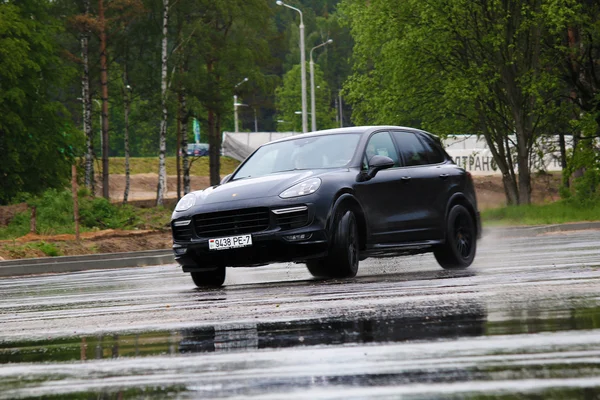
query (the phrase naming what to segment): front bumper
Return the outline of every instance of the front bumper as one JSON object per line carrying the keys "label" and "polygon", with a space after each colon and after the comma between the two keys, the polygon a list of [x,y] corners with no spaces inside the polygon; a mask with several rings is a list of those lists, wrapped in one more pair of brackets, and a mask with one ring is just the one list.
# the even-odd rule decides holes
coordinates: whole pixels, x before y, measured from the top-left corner
{"label": "front bumper", "polygon": [[[274,204],[251,204],[254,208],[258,207],[269,210],[268,214],[269,218],[266,228],[256,232],[233,232],[225,234],[210,234],[201,232],[203,228],[193,213],[182,213],[172,220],[172,227],[174,234],[173,248],[175,259],[183,268],[185,272],[200,271],[218,266],[241,267],[256,266],[276,262],[298,262],[313,258],[319,258],[327,255],[329,239],[325,227],[326,213],[321,213],[315,204],[282,204],[278,202]],[[249,233],[252,237],[252,245],[247,247],[221,250],[209,250],[209,240],[221,237],[235,236]],[[273,210],[291,209],[295,207],[306,208],[307,214],[306,224],[299,227],[283,224]],[[176,232],[176,223],[185,221],[191,219],[188,230],[188,237],[183,240]],[[214,211],[203,207],[201,213],[205,215]],[[218,209],[216,213],[225,211],[229,210]],[[234,204],[231,210],[236,210]],[[236,208],[242,210],[245,208]]]}

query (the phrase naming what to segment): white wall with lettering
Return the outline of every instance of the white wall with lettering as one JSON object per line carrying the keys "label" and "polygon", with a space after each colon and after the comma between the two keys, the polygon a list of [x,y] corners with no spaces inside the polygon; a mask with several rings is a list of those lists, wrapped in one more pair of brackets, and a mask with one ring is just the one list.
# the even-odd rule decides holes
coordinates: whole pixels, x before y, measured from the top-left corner
{"label": "white wall with lettering", "polygon": [[[473,135],[450,135],[442,140],[444,147],[455,163],[475,175],[496,175],[501,173],[496,164],[484,138]],[[558,136],[549,136],[541,139],[537,142],[530,160],[533,171],[543,170],[548,171],[561,171]],[[268,142],[301,133],[289,132],[224,132],[224,142],[228,136],[253,150]],[[572,140],[571,136],[566,136],[566,147],[571,148]],[[512,134],[509,138],[509,142],[514,143],[515,139]],[[516,157],[513,163],[516,167]]]}

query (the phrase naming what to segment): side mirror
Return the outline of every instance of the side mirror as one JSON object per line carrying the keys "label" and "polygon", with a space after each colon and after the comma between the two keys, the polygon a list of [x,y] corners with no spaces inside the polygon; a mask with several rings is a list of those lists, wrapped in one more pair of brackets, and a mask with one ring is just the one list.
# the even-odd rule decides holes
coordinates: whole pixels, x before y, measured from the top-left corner
{"label": "side mirror", "polygon": [[223,184],[228,182],[232,175],[233,174],[229,174],[227,175],[221,179],[220,184]]}
{"label": "side mirror", "polygon": [[390,168],[394,166],[394,161],[390,158],[386,156],[374,155],[369,161],[369,167],[367,171],[361,174],[360,181],[366,181],[374,178],[379,171]]}

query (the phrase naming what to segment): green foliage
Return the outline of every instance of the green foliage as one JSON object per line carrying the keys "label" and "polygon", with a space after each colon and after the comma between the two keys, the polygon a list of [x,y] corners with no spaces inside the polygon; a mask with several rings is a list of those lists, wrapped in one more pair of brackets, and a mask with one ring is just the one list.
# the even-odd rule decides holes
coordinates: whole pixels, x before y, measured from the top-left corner
{"label": "green foliage", "polygon": [[575,178],[573,182],[574,194],[568,198],[568,201],[579,207],[585,208],[594,206],[600,204],[600,170],[597,168],[590,168],[585,171],[581,177]]}
{"label": "green foliage", "polygon": [[593,206],[600,203],[600,145],[596,137],[598,126],[593,115],[589,113],[584,113],[579,120],[572,121],[573,128],[582,134],[576,148],[569,152],[570,160],[567,169],[562,172],[568,178],[573,176],[570,189],[564,188],[561,191],[561,195],[572,204],[579,207],[586,207]]}
{"label": "green foliage", "polygon": [[59,56],[60,51],[55,40],[60,28],[59,21],[51,17],[49,11],[52,4],[51,0],[29,0],[27,1],[6,3],[0,6],[0,90],[0,163],[0,204],[7,204],[21,192],[37,194],[48,188],[64,186],[70,175],[70,167],[81,147],[81,134],[70,126],[67,109],[54,98],[56,93],[72,75]]}
{"label": "green foliage", "polygon": [[88,228],[111,229],[130,229],[141,223],[133,207],[127,205],[123,206],[117,206],[111,203],[107,200],[103,198],[83,198],[81,203],[80,216],[80,221],[83,226]]}
{"label": "green foliage", "polygon": [[[301,115],[295,113],[301,110],[301,69],[300,65],[296,65],[284,76],[283,85],[276,89],[277,122],[277,131],[289,131],[302,132],[302,124]],[[332,128],[335,126],[335,110],[331,108],[331,93],[318,64],[315,64],[315,106],[317,113],[317,130]],[[307,103],[308,111],[310,114],[310,79],[307,75]],[[308,125],[311,126],[311,120],[312,116],[308,114]]]}
{"label": "green foliage", "polygon": [[59,248],[58,248],[53,244],[42,241],[37,243],[34,246],[38,248],[46,255],[50,257],[60,256],[61,252]]}
{"label": "green foliage", "polygon": [[[79,192],[80,222],[82,231],[105,229],[159,229],[167,226],[170,214],[169,210],[162,208],[156,208],[141,210],[129,205],[113,204],[103,198],[95,198],[87,197],[85,190]],[[38,197],[29,199],[28,204],[32,207],[36,207],[37,232],[42,235],[70,234],[74,233],[74,228],[72,196],[69,191],[63,190],[50,189]],[[30,231],[30,212],[15,215],[8,226],[0,229],[0,240],[4,240],[23,236]]]}

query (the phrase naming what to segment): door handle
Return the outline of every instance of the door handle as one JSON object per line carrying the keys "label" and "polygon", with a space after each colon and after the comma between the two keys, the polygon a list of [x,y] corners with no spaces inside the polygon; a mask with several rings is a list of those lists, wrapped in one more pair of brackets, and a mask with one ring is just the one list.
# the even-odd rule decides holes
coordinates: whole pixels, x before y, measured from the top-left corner
{"label": "door handle", "polygon": [[439,177],[443,180],[447,179],[449,176],[449,174],[440,174]]}
{"label": "door handle", "polygon": [[411,178],[410,176],[405,176],[401,177],[401,180],[404,182],[408,182],[412,179]]}

